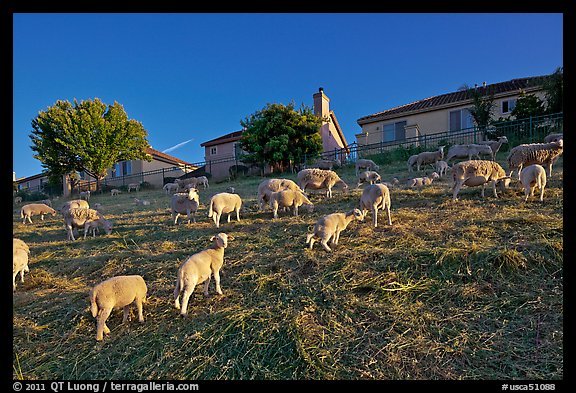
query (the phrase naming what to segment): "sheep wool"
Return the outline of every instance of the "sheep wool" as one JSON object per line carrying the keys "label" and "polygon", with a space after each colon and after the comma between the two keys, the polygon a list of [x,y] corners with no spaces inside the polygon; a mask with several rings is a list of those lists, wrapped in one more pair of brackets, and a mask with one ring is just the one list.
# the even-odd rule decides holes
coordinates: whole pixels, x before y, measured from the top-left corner
{"label": "sheep wool", "polygon": [[330,170],[326,170],[315,168],[307,168],[309,169],[304,169],[298,172],[297,177],[297,182],[300,188],[305,192],[307,188],[314,189],[326,189],[326,196],[330,198],[332,197],[332,187],[340,187],[344,192],[348,192],[348,185],[340,178],[336,172]]}
{"label": "sheep wool", "polygon": [[533,164],[546,165],[548,166],[548,176],[552,177],[552,165],[563,152],[563,138],[558,139],[548,143],[544,143],[522,144],[512,148],[507,158],[507,160],[511,177],[515,169],[518,173],[518,178],[520,181],[520,172],[522,171],[522,167]]}
{"label": "sheep wool", "polygon": [[506,176],[505,170],[497,162],[489,160],[470,160],[459,162],[452,167],[452,171],[453,183],[452,187],[453,191],[453,200],[456,200],[459,191],[463,185],[471,187],[478,186],[482,186],[481,196],[484,197],[484,190],[487,183],[492,181],[494,196],[498,197],[496,190],[496,184],[503,181],[506,188],[510,180],[510,176]]}

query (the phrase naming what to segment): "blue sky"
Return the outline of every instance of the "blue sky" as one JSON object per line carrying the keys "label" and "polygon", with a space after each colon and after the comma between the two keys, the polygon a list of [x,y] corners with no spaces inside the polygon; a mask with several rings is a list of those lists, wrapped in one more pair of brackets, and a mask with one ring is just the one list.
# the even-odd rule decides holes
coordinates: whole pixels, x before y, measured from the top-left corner
{"label": "blue sky", "polygon": [[464,84],[494,83],[517,78],[549,74],[563,64],[563,15],[559,13],[471,13],[375,14],[353,13],[233,13],[229,14],[79,13],[54,14],[14,13],[13,21],[13,168],[18,178],[40,173],[43,169],[30,148],[31,120],[58,100],[85,100],[97,97],[109,105],[116,101],[123,105],[129,117],[142,122],[152,147],[161,151],[176,147],[167,153],[192,163],[204,161],[202,142],[241,129],[240,121],[271,103],[313,106],[312,95],[323,87],[348,142],[352,143],[360,129],[356,121],[361,117],[428,97],[454,91]]}

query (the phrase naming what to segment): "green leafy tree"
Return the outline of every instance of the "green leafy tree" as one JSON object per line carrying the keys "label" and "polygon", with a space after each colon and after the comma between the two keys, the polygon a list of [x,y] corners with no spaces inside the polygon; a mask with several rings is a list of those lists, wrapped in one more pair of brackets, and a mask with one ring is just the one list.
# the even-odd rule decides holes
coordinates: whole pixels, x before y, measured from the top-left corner
{"label": "green leafy tree", "polygon": [[302,162],[304,157],[316,155],[322,152],[322,140],[319,132],[323,119],[315,115],[311,109],[303,105],[299,110],[295,110],[293,102],[286,106],[279,104],[269,104],[263,109],[258,111],[241,121],[241,125],[245,128],[240,141],[240,146],[248,154],[241,160],[247,162],[272,165],[283,170],[293,163]]}
{"label": "green leafy tree", "polygon": [[543,115],[545,112],[545,103],[538,97],[532,94],[527,94],[524,92],[522,92],[517,100],[514,108],[512,109],[511,114],[513,116],[517,119],[522,119],[537,116]]}
{"label": "green leafy tree", "polygon": [[546,107],[546,113],[558,113],[563,112],[563,67],[558,67],[552,75],[544,82],[543,87],[545,91]]}
{"label": "green leafy tree", "polygon": [[102,179],[106,177],[108,169],[118,162],[126,160],[143,159],[150,161],[151,157],[144,152],[149,145],[147,139],[147,132],[143,127],[141,123],[128,117],[122,105],[116,102],[111,105],[107,105],[97,98],[93,100],[86,100],[79,103],[75,99],[73,105],[67,101],[59,100],[45,111],[41,111],[36,118],[31,121],[33,130],[29,136],[32,142],[31,149],[37,153],[33,156],[38,159],[54,178],[78,171],[83,171],[97,180],[98,188]]}
{"label": "green leafy tree", "polygon": [[486,92],[482,93],[476,88],[468,88],[467,90],[469,95],[472,99],[473,107],[469,109],[471,115],[477,127],[481,130],[485,130],[492,120],[493,112],[495,106],[493,93],[488,93]]}

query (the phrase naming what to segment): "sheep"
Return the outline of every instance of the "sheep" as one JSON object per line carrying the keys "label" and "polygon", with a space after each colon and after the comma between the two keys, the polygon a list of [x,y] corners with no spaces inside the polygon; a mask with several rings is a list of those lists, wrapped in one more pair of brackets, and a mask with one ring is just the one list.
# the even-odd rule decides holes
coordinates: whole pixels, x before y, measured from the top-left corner
{"label": "sheep", "polygon": [[88,189],[87,191],[83,191],[79,193],[80,199],[82,199],[88,201],[89,201],[91,194],[91,193]]}
{"label": "sheep", "polygon": [[518,179],[520,179],[520,173],[523,166],[534,164],[544,165],[548,165],[548,177],[552,177],[552,165],[563,152],[563,139],[561,138],[552,142],[546,143],[521,144],[511,149],[511,150],[507,158],[511,177],[515,169],[518,173]]}
{"label": "sheep", "polygon": [[497,140],[495,141],[481,141],[477,143],[480,144],[489,145],[491,148],[491,158],[493,162],[499,150],[503,143],[508,143],[508,140],[506,136],[499,136]]}
{"label": "sheep", "polygon": [[414,170],[417,161],[418,155],[419,154],[414,154],[416,155],[411,155],[407,161],[408,171],[411,172]]}
{"label": "sheep", "polygon": [[326,196],[331,199],[332,195],[332,188],[336,186],[340,188],[345,192],[348,192],[348,185],[333,171],[314,168],[310,168],[308,169],[304,169],[298,172],[297,177],[297,182],[301,189],[305,192],[306,188],[315,189],[326,189]]}
{"label": "sheep", "polygon": [[[197,284],[204,283],[204,295],[208,298],[208,289],[211,277],[213,274],[216,286],[216,291],[219,295],[223,294],[220,284],[220,276],[219,272],[223,265],[224,259],[224,250],[228,245],[228,241],[234,240],[233,236],[223,233],[219,233],[209,239],[213,242],[210,247],[199,252],[189,257],[186,261],[182,263],[178,270],[174,295],[174,304],[176,309],[180,310],[180,316],[186,316],[189,299]],[[180,303],[180,297],[182,294],[182,303]]]}
{"label": "sheep", "polygon": [[335,167],[337,168],[341,166],[338,160],[336,160],[318,159],[318,160],[311,164],[309,168],[317,168],[327,170],[331,170]]}
{"label": "sheep", "polygon": [[422,165],[430,164],[434,164],[438,161],[443,159],[444,155],[444,150],[443,150],[445,146],[439,146],[437,151],[429,152],[422,152],[417,155],[416,161],[417,171],[419,171]]}
{"label": "sheep", "polygon": [[197,188],[189,188],[187,192],[183,193],[176,193],[172,195],[171,202],[171,212],[174,225],[177,225],[177,220],[180,215],[186,214],[188,219],[188,224],[190,224],[190,215],[192,214],[193,221],[196,222],[195,215],[198,209],[199,205],[199,196]]}
{"label": "sheep", "polygon": [[551,133],[544,138],[543,142],[545,143],[549,143],[559,139],[563,139],[563,133]]}
{"label": "sheep", "polygon": [[399,179],[395,177],[394,177],[391,182],[384,182],[380,183],[383,184],[389,188],[389,189],[394,187],[395,186],[399,184]]}
{"label": "sheep", "polygon": [[209,218],[212,218],[217,228],[219,228],[221,215],[224,213],[228,213],[228,222],[230,222],[230,216],[232,212],[236,211],[236,218],[239,223],[240,221],[240,210],[242,203],[242,198],[237,194],[222,192],[212,196],[209,206],[208,215]]}
{"label": "sheep", "polygon": [[529,196],[533,196],[535,188],[538,187],[540,194],[539,201],[543,202],[544,189],[547,181],[545,169],[541,165],[537,164],[533,164],[524,168],[521,172],[520,176],[520,180],[524,188],[525,194],[525,202],[527,201]]}
{"label": "sheep", "polygon": [[481,159],[480,155],[488,155],[492,157],[493,150],[489,145],[483,144],[463,144],[459,145],[454,145],[449,148],[447,156],[445,161],[448,162],[455,158],[466,158],[470,161],[474,155],[476,158]]}
{"label": "sheep", "polygon": [[298,216],[298,208],[303,205],[307,205],[309,212],[313,212],[313,203],[307,198],[305,194],[299,191],[289,190],[281,190],[281,191],[270,193],[270,206],[273,211],[273,218],[278,218],[277,212],[279,207],[283,208],[287,208],[292,207],[294,216]]}
{"label": "sheep", "polygon": [[110,278],[94,286],[91,290],[89,295],[91,315],[97,320],[96,338],[97,342],[103,340],[103,334],[109,334],[111,330],[107,327],[106,322],[113,309],[123,308],[123,324],[128,321],[130,305],[135,302],[138,312],[138,318],[140,323],[144,323],[143,309],[143,305],[146,301],[147,287],[143,277],[139,275],[123,275]]}
{"label": "sheep", "polygon": [[42,222],[44,219],[44,214],[51,214],[55,216],[57,212],[52,208],[42,203],[33,203],[22,206],[21,211],[20,217],[23,219],[22,223],[25,224],[27,219],[32,224],[31,216],[38,214],[40,215]]}
{"label": "sheep", "polygon": [[116,189],[111,189],[111,196],[115,196],[120,194],[121,192],[120,190]]}
{"label": "sheep", "polygon": [[373,217],[373,224],[376,229],[377,226],[377,216],[379,208],[387,212],[388,225],[392,225],[390,209],[391,205],[390,193],[388,187],[383,184],[373,184],[364,189],[360,199],[360,205],[359,209],[362,213],[364,218],[366,215],[368,210],[371,210]]}
{"label": "sheep", "polygon": [[28,245],[22,240],[17,238],[13,238],[13,291],[17,290],[16,289],[16,277],[20,272],[20,279],[21,283],[24,283],[24,273],[29,272],[29,268],[28,264],[30,251]]}
{"label": "sheep", "polygon": [[175,179],[176,184],[178,184],[178,191],[181,192],[186,191],[190,188],[196,188],[198,178],[194,177],[188,177],[190,178],[180,179]]}
{"label": "sheep", "polygon": [[234,187],[230,186],[228,186],[225,191],[229,193],[236,193],[236,191]]}
{"label": "sheep", "polygon": [[37,203],[42,203],[48,205],[46,206],[52,207],[52,203],[50,199],[44,199],[42,200],[41,200]]}
{"label": "sheep", "polygon": [[265,205],[269,204],[269,197],[272,192],[280,191],[286,189],[290,189],[296,191],[302,191],[302,189],[293,181],[289,179],[266,179],[261,182],[258,187],[258,194],[257,198],[259,206],[259,210],[263,210]]}
{"label": "sheep", "polygon": [[453,193],[453,200],[456,200],[459,191],[463,185],[471,187],[482,185],[481,195],[483,199],[485,187],[488,182],[492,182],[493,187],[494,197],[498,197],[496,189],[497,183],[500,187],[507,188],[510,182],[510,176],[506,176],[504,169],[497,162],[489,160],[471,160],[467,161],[463,161],[453,165],[452,170],[453,183],[452,187]]}
{"label": "sheep", "polygon": [[358,177],[358,183],[356,188],[359,188],[361,184],[368,182],[369,184],[373,184],[376,182],[381,182],[381,177],[377,172],[373,171],[363,171]]}
{"label": "sheep", "polygon": [[90,229],[95,227],[102,226],[104,229],[107,235],[111,233],[113,225],[111,221],[105,219],[101,213],[93,209],[87,208],[71,208],[62,212],[64,218],[65,228],[67,232],[67,240],[76,240],[73,231],[78,228],[84,228],[84,239],[85,239]]}
{"label": "sheep", "polygon": [[178,184],[176,183],[167,183],[163,186],[163,190],[166,192],[167,196],[168,194],[172,194],[178,191]]}
{"label": "sheep", "polygon": [[147,200],[141,200],[137,198],[134,198],[134,202],[136,205],[143,206],[149,206],[150,204],[151,203]]}
{"label": "sheep", "polygon": [[205,189],[209,187],[209,185],[208,178],[205,176],[201,176],[197,178],[197,185],[201,183],[204,188]]}
{"label": "sheep", "polygon": [[87,201],[78,199],[76,200],[71,200],[66,202],[59,210],[63,215],[65,211],[66,211],[72,208],[90,208],[89,204]]}
{"label": "sheep", "polygon": [[437,179],[441,176],[436,172],[432,172],[432,174],[426,177],[422,177],[410,179],[408,182],[408,186],[411,187],[420,187],[427,186],[432,184],[433,180]]}
{"label": "sheep", "polygon": [[319,219],[315,225],[312,233],[307,235],[306,242],[309,246],[309,249],[312,249],[314,242],[320,239],[320,243],[326,251],[331,252],[332,250],[327,244],[329,240],[332,245],[337,245],[340,237],[340,233],[347,228],[351,221],[355,219],[359,221],[364,221],[364,216],[360,209],[356,208],[345,213],[340,213],[340,212],[329,214]]}
{"label": "sheep", "polygon": [[14,203],[17,204],[22,203],[22,197],[20,196],[16,196],[14,199]]}
{"label": "sheep", "polygon": [[368,159],[358,159],[355,164],[355,173],[357,177],[359,174],[360,169],[368,170],[377,171],[379,170],[379,166],[373,161]]}
{"label": "sheep", "polygon": [[96,210],[100,212],[103,212],[101,211],[105,210],[102,205],[103,204],[97,203],[95,203],[94,208]]}
{"label": "sheep", "polygon": [[440,160],[436,162],[436,172],[438,173],[439,177],[442,177],[444,175],[446,175],[447,170],[450,169],[446,161],[442,160]]}
{"label": "sheep", "polygon": [[131,192],[129,191],[133,190],[137,192],[138,192],[140,188],[140,183],[129,183],[127,187],[127,192]]}

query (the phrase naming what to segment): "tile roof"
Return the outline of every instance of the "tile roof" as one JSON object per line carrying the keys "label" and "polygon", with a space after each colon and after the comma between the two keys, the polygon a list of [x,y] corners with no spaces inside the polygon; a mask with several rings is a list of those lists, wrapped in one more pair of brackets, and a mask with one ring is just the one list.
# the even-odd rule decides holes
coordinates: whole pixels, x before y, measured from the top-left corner
{"label": "tile roof", "polygon": [[172,163],[177,164],[192,165],[192,164],[182,160],[170,155],[164,153],[150,147],[145,150],[145,153],[152,155],[153,158],[155,158]]}
{"label": "tile roof", "polygon": [[[436,108],[451,104],[463,103],[471,99],[468,91],[464,90],[454,92],[431,97],[393,108],[367,116],[361,117],[356,121],[359,125],[386,118],[417,111],[430,111]],[[509,81],[501,82],[484,86],[478,86],[477,90],[483,95],[491,94],[496,95],[506,93],[516,92],[522,89],[526,89],[541,86],[544,81],[549,78],[549,74],[545,76],[539,76],[514,79]]]}
{"label": "tile roof", "polygon": [[208,141],[201,144],[202,147],[207,147],[220,144],[239,140],[240,139],[243,132],[241,129],[240,131],[236,131],[222,136]]}

